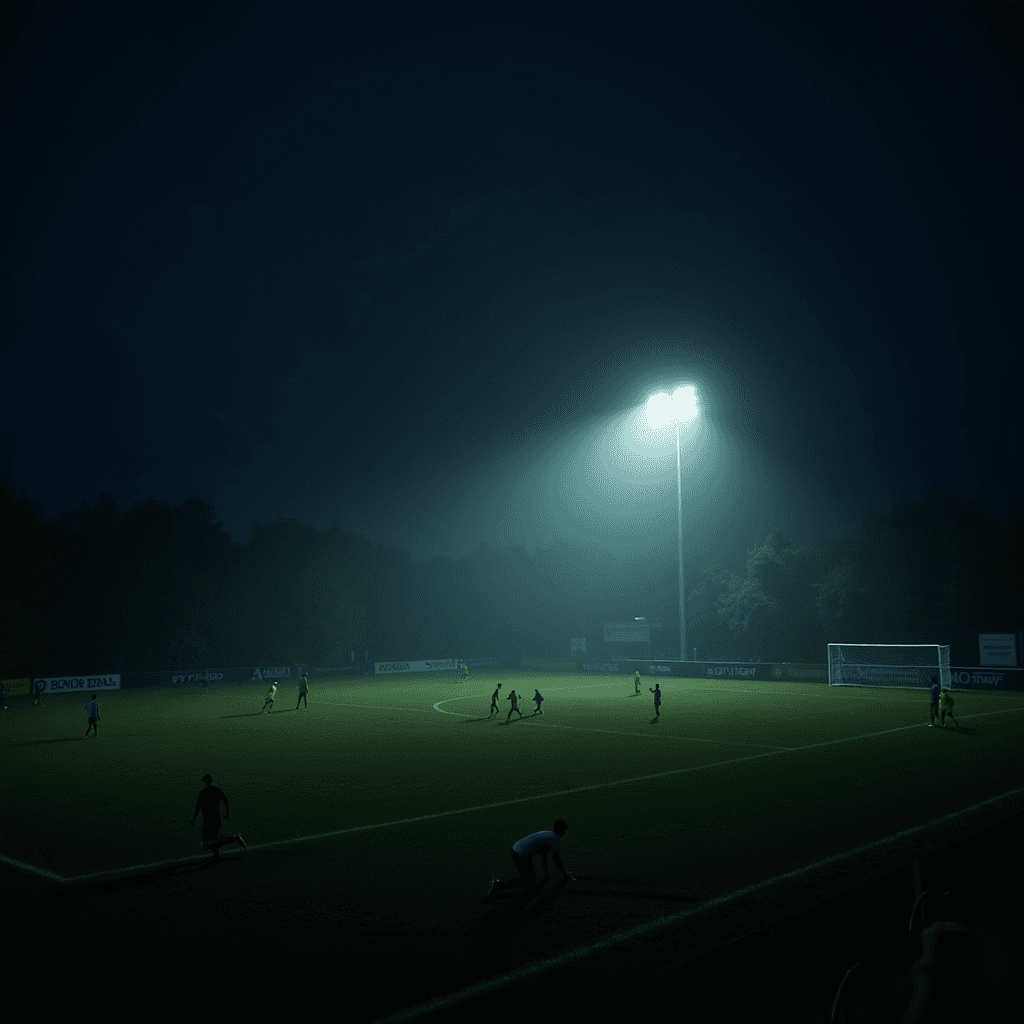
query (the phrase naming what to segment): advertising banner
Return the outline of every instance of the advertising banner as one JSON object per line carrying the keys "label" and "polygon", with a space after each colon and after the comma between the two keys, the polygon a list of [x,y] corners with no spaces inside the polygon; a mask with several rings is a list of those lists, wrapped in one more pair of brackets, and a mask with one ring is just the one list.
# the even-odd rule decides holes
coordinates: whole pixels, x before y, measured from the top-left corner
{"label": "advertising banner", "polygon": [[773,678],[782,681],[803,681],[828,682],[828,664],[806,664],[776,663],[773,667]]}
{"label": "advertising banner", "polygon": [[984,690],[1024,690],[1024,669],[970,668],[951,667],[951,684],[953,688]]}
{"label": "advertising banner", "polygon": [[979,666],[989,666],[1016,667],[1018,663],[1016,637],[1015,633],[978,633],[979,649]]}
{"label": "advertising banner", "polygon": [[375,662],[375,674],[388,674],[448,670],[455,670],[457,666],[457,659],[436,659],[432,660]]}
{"label": "advertising banner", "polygon": [[50,694],[57,693],[75,693],[117,690],[121,689],[121,674],[107,674],[105,675],[69,676],[36,678],[34,681],[37,692]]}

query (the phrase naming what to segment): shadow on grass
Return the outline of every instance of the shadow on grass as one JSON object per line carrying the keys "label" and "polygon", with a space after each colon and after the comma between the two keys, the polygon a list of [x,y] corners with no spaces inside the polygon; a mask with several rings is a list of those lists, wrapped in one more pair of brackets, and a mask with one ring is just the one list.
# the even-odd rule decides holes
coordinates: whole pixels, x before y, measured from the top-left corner
{"label": "shadow on grass", "polygon": [[91,895],[139,889],[174,877],[187,876],[217,869],[226,864],[230,864],[239,859],[223,856],[217,864],[209,856],[195,861],[130,872],[115,878],[95,881],[69,882],[65,891],[71,894]]}
{"label": "shadow on grass", "polygon": [[[244,717],[262,717],[264,713],[262,710],[257,712],[241,713],[221,716],[222,719],[226,719]],[[295,708],[283,708],[278,710],[265,713],[269,715],[293,712],[299,709]]]}
{"label": "shadow on grass", "polygon": [[62,737],[21,741],[11,744],[11,746],[29,746],[69,742],[80,742],[86,737],[82,736],[66,736]]}
{"label": "shadow on grass", "polygon": [[563,893],[566,882],[562,881],[535,891],[520,889],[507,890],[484,900],[489,911],[477,921],[474,932],[481,937],[511,934],[523,928],[547,912]]}

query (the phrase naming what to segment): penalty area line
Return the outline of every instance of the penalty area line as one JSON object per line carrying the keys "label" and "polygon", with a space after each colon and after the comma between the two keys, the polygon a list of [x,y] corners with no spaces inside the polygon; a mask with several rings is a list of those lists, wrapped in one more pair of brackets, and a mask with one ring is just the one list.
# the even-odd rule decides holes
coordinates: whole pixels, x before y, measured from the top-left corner
{"label": "penalty area line", "polygon": [[714,908],[724,906],[751,894],[800,877],[964,816],[1023,793],[1024,789],[1019,788],[982,801],[972,806],[832,856],[713,898],[695,907],[656,919],[525,967],[469,986],[460,990],[379,1019],[373,1024],[401,1024],[440,1010],[446,1010],[475,997],[484,995],[553,968],[565,966],[573,962],[679,923]]}

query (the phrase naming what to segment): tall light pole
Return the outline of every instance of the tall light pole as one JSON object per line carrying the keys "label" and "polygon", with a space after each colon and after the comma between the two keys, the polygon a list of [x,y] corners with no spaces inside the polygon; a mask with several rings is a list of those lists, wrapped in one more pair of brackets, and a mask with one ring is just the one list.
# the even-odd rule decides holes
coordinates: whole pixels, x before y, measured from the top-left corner
{"label": "tall light pole", "polygon": [[671,396],[662,392],[649,398],[646,409],[649,424],[656,429],[675,424],[677,449],[677,523],[680,647],[680,661],[686,661],[686,627],[683,548],[682,535],[680,425],[696,418],[698,414],[695,392],[693,386],[685,386],[676,389]]}

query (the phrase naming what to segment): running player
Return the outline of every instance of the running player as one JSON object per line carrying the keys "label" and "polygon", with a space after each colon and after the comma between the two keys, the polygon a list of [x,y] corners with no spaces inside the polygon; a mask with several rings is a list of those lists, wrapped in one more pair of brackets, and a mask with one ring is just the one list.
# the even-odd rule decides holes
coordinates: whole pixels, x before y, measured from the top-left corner
{"label": "running player", "polygon": [[208,774],[201,778],[206,787],[198,793],[192,820],[193,825],[197,816],[201,813],[203,817],[202,836],[202,845],[212,851],[212,864],[216,864],[220,861],[219,847],[232,842],[238,843],[245,850],[246,845],[241,835],[237,834],[229,837],[221,838],[219,834],[221,821],[219,808],[222,801],[225,808],[225,818],[229,818],[229,808],[228,799],[220,788],[212,785],[212,777]]}
{"label": "running player", "polygon": [[499,712],[497,702],[502,684],[498,683],[496,689],[492,695],[491,704],[491,710],[489,716],[490,717]]}
{"label": "running player", "polygon": [[272,709],[277,690],[278,683],[275,678],[268,690],[264,705],[261,713],[268,713]]}
{"label": "running player", "polygon": [[308,692],[308,679],[306,673],[303,673],[299,687],[299,692],[296,710],[298,709],[300,702],[304,707],[308,708],[307,694]]}
{"label": "running player", "polygon": [[640,695],[640,683],[641,679],[640,675],[639,670],[637,670],[634,677],[635,689],[635,695]]}
{"label": "running player", "polygon": [[535,689],[535,695],[532,699],[537,705],[535,714],[543,714],[543,711],[541,707],[541,704],[544,699],[537,689]]}
{"label": "running player", "polygon": [[515,690],[512,690],[506,699],[511,701],[511,707],[506,720],[506,725],[510,719],[513,712],[519,713],[520,720],[523,716],[521,711],[518,707],[518,697]]}

